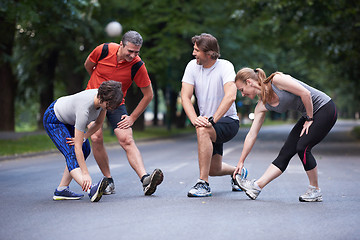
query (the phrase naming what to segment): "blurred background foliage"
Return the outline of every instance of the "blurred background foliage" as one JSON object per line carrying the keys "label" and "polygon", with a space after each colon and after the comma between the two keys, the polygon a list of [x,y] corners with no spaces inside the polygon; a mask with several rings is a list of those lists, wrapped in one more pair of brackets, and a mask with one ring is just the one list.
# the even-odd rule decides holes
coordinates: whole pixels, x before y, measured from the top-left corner
{"label": "blurred background foliage", "polygon": [[[0,131],[20,131],[26,129],[34,130],[42,128],[42,115],[52,101],[61,96],[75,93],[84,89],[89,77],[83,66],[86,57],[96,46],[104,42],[120,42],[121,36],[109,38],[104,31],[106,25],[112,21],[120,22],[124,31],[137,30],[144,38],[141,56],[145,63],[151,78],[155,95],[153,102],[147,111],[152,112],[154,117],[151,124],[155,125],[164,124],[169,128],[174,127],[181,128],[186,126],[186,117],[178,101],[182,75],[187,63],[192,59],[192,50],[191,37],[204,32],[211,33],[218,39],[221,50],[221,57],[230,60],[234,65],[236,71],[245,66],[263,68],[268,75],[275,71],[282,71],[326,92],[335,100],[341,118],[356,118],[360,111],[360,20],[360,3],[354,0],[241,0],[237,1],[227,0],[218,1],[182,0],[56,0],[52,1],[34,0],[0,0],[0,99],[3,111]],[[254,102],[238,97],[237,102],[239,113],[245,118],[252,109]],[[130,112],[136,105],[141,94],[135,86],[129,90],[126,101]],[[136,122],[135,129],[144,129],[144,115]],[[165,119],[158,119],[158,113],[163,113]]]}

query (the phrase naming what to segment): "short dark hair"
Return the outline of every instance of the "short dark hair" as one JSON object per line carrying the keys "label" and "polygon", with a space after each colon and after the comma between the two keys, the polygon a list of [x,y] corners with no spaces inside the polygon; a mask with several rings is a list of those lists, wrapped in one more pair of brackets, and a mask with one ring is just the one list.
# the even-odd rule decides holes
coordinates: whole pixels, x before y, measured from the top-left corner
{"label": "short dark hair", "polygon": [[100,99],[100,103],[107,101],[107,108],[110,110],[116,109],[121,103],[123,99],[122,85],[121,82],[113,81],[114,80],[110,80],[108,81],[104,81],[100,86],[98,89],[98,93],[97,97]]}
{"label": "short dark hair", "polygon": [[204,33],[200,34],[202,35],[196,35],[193,37],[192,38],[192,43],[195,44],[196,42],[197,47],[205,53],[210,55],[212,59],[216,59],[220,57],[220,48],[218,42],[216,38],[210,34]]}
{"label": "short dark hair", "polygon": [[132,30],[130,30],[123,35],[122,40],[121,40],[124,46],[129,42],[137,46],[142,46],[143,42],[142,36],[137,32]]}

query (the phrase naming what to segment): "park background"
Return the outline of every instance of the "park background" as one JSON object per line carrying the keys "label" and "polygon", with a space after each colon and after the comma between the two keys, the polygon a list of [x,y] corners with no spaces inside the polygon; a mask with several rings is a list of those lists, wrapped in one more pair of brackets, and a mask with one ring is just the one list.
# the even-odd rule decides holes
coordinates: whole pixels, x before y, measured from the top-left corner
{"label": "park background", "polygon": [[[154,91],[154,98],[145,113],[138,119],[133,127],[136,133],[152,127],[162,127],[168,132],[174,132],[178,129],[186,129],[189,123],[179,101],[179,94],[183,72],[188,62],[193,59],[191,37],[204,32],[213,34],[219,41],[222,58],[229,60],[234,64],[236,71],[245,66],[263,68],[268,75],[275,71],[285,72],[306,83],[325,92],[333,98],[337,106],[340,118],[358,119],[360,110],[360,2],[353,0],[248,0],[244,1],[222,0],[194,1],[180,0],[56,0],[52,1],[32,0],[0,0],[0,100],[2,108],[2,117],[0,123],[0,134],[42,131],[42,114],[54,99],[84,90],[89,78],[83,64],[89,53],[98,45],[105,42],[120,42],[122,35],[110,37],[105,30],[108,23],[114,21],[121,22],[123,33],[129,30],[136,30],[143,36],[144,42],[140,55],[149,73]],[[248,122],[248,115],[252,110],[255,102],[248,99],[242,99],[239,93],[236,103],[243,124]],[[134,83],[128,92],[126,102],[130,113],[142,96]],[[290,112],[282,115],[269,114],[269,120],[291,121],[299,116]],[[1,148],[6,148],[4,140]]]}

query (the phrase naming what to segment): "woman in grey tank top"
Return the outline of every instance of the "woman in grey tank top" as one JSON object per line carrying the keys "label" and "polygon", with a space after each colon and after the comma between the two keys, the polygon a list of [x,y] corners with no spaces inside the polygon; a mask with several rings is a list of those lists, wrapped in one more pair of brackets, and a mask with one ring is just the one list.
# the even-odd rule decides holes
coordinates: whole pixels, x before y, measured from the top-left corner
{"label": "woman in grey tank top", "polygon": [[[265,186],[284,172],[293,156],[297,153],[307,174],[310,184],[306,193],[299,197],[299,201],[307,202],[322,201],[322,194],[318,184],[318,173],[316,161],[311,152],[312,148],[324,139],[324,138],[333,127],[337,119],[337,114],[335,105],[329,96],[322,92],[286,74],[280,72],[276,72],[267,77],[261,68],[254,69],[248,68],[243,68],[237,72],[235,80],[237,88],[241,92],[243,97],[248,97],[254,99],[257,95],[259,99],[254,111],[255,117],[249,132],[246,137],[241,155],[234,176],[238,185],[251,199],[255,200]],[[264,121],[266,112],[271,111],[282,113],[290,110],[297,110],[302,116],[294,126],[278,155],[262,176],[257,180],[252,180],[242,179],[239,174],[244,165],[244,161],[250,152],[255,142],[260,129]]]}

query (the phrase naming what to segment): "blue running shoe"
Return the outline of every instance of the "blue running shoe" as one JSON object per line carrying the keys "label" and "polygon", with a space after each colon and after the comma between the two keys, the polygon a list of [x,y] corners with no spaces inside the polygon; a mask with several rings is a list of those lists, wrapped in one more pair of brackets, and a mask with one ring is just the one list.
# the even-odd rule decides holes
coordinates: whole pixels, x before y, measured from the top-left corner
{"label": "blue running shoe", "polygon": [[53,196],[53,200],[76,200],[80,199],[85,195],[81,194],[77,194],[69,189],[69,186],[67,186],[67,188],[61,191],[58,191],[56,188]]}
{"label": "blue running shoe", "polygon": [[92,186],[90,190],[90,193],[88,194],[91,201],[92,202],[98,202],[101,198],[104,193],[105,190],[108,184],[108,182],[107,178],[103,177],[98,183],[98,184]]}
{"label": "blue running shoe", "polygon": [[[236,182],[232,177],[231,175],[231,181],[232,191],[236,191],[240,192],[243,191],[236,183]],[[241,179],[246,179],[248,174],[248,170],[244,167],[243,166],[241,173]]]}
{"label": "blue running shoe", "polygon": [[200,180],[200,178],[193,188],[190,189],[187,196],[190,197],[208,197],[212,195],[211,190],[208,183],[203,180]]}

